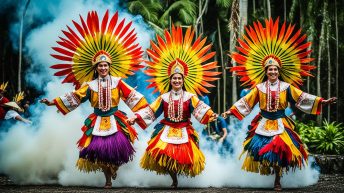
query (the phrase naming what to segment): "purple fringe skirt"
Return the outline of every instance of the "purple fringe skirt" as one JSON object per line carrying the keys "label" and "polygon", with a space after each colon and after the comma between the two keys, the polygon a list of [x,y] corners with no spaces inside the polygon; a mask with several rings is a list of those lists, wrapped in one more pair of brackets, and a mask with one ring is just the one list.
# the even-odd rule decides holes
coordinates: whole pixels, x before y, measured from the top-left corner
{"label": "purple fringe skirt", "polygon": [[87,159],[89,161],[95,163],[95,162],[105,164],[110,164],[114,165],[119,166],[128,162],[132,160],[134,155],[135,151],[132,145],[127,137],[120,131],[119,131],[109,136],[93,136],[91,141],[89,145],[85,148],[80,151],[79,158]]}

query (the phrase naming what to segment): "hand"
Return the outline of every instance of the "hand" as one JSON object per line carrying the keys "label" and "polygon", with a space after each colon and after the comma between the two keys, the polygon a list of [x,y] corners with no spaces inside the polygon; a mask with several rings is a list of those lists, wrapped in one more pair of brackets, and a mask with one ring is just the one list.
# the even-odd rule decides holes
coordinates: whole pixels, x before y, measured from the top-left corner
{"label": "hand", "polygon": [[125,121],[130,125],[136,124],[135,123],[137,118],[135,117],[131,117],[133,118],[129,118]]}
{"label": "hand", "polygon": [[211,118],[216,119],[218,118],[218,114],[214,113],[211,115]]}
{"label": "hand", "polygon": [[224,118],[228,118],[226,117],[232,115],[232,112],[229,110],[227,111],[223,113],[222,112],[222,117]]}
{"label": "hand", "polygon": [[218,143],[222,145],[224,141],[224,138],[220,138],[218,141]]}
{"label": "hand", "polygon": [[43,103],[47,105],[47,106],[51,106],[55,104],[54,103],[45,98],[43,99],[42,100],[41,98],[40,103]]}
{"label": "hand", "polygon": [[322,104],[331,104],[336,103],[337,98],[336,97],[332,97],[326,100],[324,100],[323,99]]}

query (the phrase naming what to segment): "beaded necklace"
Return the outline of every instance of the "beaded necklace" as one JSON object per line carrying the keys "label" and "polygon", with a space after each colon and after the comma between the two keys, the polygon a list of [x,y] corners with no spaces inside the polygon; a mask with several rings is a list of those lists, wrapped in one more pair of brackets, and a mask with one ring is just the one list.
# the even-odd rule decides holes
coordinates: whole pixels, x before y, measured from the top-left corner
{"label": "beaded necklace", "polygon": [[272,106],[272,90],[271,92],[269,81],[266,81],[267,93],[267,111],[270,112],[276,112],[278,110],[279,106],[280,89],[280,81],[277,82],[277,89],[276,94],[274,98],[275,104],[274,109]]}
{"label": "beaded necklace", "polygon": [[177,112],[176,112],[173,98],[172,97],[172,90],[169,95],[168,110],[168,118],[172,121],[176,122],[180,122],[183,118],[183,98],[184,92],[182,91],[178,100]]}
{"label": "beaded necklace", "polygon": [[98,79],[98,92],[99,96],[98,99],[99,109],[103,112],[109,111],[111,107],[111,84],[108,78],[105,81],[105,87],[102,86],[101,81],[102,80]]}

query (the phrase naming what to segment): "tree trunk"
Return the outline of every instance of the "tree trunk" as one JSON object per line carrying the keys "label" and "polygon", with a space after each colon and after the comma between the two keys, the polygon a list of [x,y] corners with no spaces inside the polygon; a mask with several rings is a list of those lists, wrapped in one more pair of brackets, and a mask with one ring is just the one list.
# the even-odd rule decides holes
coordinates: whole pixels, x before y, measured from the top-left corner
{"label": "tree trunk", "polygon": [[[325,34],[325,30],[326,20],[325,16],[327,8],[327,0],[325,0],[323,7],[323,13],[322,15],[324,16],[322,21],[320,38],[319,41],[319,47],[317,67],[317,96],[321,97],[321,68],[322,52],[325,42],[325,37],[324,39]],[[321,114],[317,117],[317,121],[318,125],[320,125],[322,121],[322,114]]]}
{"label": "tree trunk", "polygon": [[292,22],[293,22],[293,20],[295,16],[296,11],[297,3],[298,0],[293,0],[292,3],[291,9],[289,13],[289,21]]}
{"label": "tree trunk", "polygon": [[267,0],[267,8],[268,14],[268,18],[271,18],[271,5],[270,0]]}
{"label": "tree trunk", "polygon": [[[234,51],[237,39],[239,32],[240,29],[241,31],[241,22],[240,20],[239,22],[240,14],[240,10],[241,6],[244,10],[245,5],[241,5],[244,3],[237,1],[239,0],[234,0],[232,3],[232,11],[230,21],[230,39],[229,50],[231,54]],[[237,100],[237,95],[238,97],[237,90],[237,81],[235,72],[233,72],[232,77],[232,99],[231,101],[233,105]],[[242,18],[244,19],[242,21],[246,21],[247,23],[247,2],[246,0],[246,18]],[[234,60],[231,60],[231,63],[233,67],[237,65],[236,64]]]}
{"label": "tree trunk", "polygon": [[[308,36],[307,37],[307,42],[313,42],[312,47],[308,47],[307,50],[307,51],[311,50],[309,49],[316,50],[316,45],[314,41],[314,38],[316,33],[315,24],[314,7],[316,6],[314,2],[314,0],[309,0],[307,6],[307,14],[306,12],[307,22],[306,20],[308,28],[307,31]],[[307,80],[307,92],[310,93],[310,78],[308,75]],[[315,52],[312,53],[315,54]]]}
{"label": "tree trunk", "polygon": [[302,2],[300,2],[301,1],[303,0],[299,0],[299,6],[300,14],[300,27],[303,28],[304,22],[304,18],[303,11]]}
{"label": "tree trunk", "polygon": [[[331,96],[331,77],[332,79],[331,72],[331,64],[330,49],[330,45],[329,41],[330,37],[330,25],[329,16],[330,15],[326,14],[327,22],[326,23],[327,30],[326,41],[328,63],[328,67],[327,71],[328,73],[327,88],[328,86],[327,93],[327,98],[330,98]],[[328,108],[327,115],[327,121],[330,122],[330,105],[327,105],[327,110]]]}
{"label": "tree trunk", "polygon": [[286,0],[284,0],[284,20],[285,22],[287,18],[286,17]]}
{"label": "tree trunk", "polygon": [[[206,0],[204,4],[204,6],[202,6],[202,0],[199,0],[199,11],[198,9],[199,13],[197,20],[196,18],[195,26],[196,32],[196,36],[198,36],[198,34],[202,34],[203,32],[203,21],[202,17],[206,11],[208,7],[208,4],[209,0]],[[200,22],[200,26],[198,29],[198,25]]]}
{"label": "tree trunk", "polygon": [[[338,60],[339,56],[339,52],[338,33],[338,26],[337,9],[337,0],[335,0],[335,23],[336,43],[336,75],[336,97],[339,97],[339,64]],[[338,123],[339,119],[339,113],[337,112],[336,115],[336,120]],[[339,110],[339,104],[337,101],[336,105],[336,109]]]}
{"label": "tree trunk", "polygon": [[224,64],[223,53],[222,41],[221,37],[220,22],[219,18],[217,18],[217,26],[218,36],[218,40],[220,52],[220,57],[221,57],[220,59],[222,68],[223,76],[223,99],[222,110],[225,110],[226,108],[226,65]]}
{"label": "tree trunk", "polygon": [[239,23],[240,27],[240,34],[243,34],[244,32],[244,27],[247,23],[248,11],[247,13],[248,9],[248,0],[240,0],[239,7],[239,11],[240,25]]}
{"label": "tree trunk", "polygon": [[23,26],[24,14],[23,14],[21,19],[20,26],[19,43],[19,57],[18,68],[18,72],[17,76],[18,78],[18,84],[17,91],[20,92],[21,90],[21,76],[22,60],[22,40]]}
{"label": "tree trunk", "polygon": [[22,68],[22,45],[23,29],[24,19],[26,12],[27,9],[30,2],[30,0],[27,0],[25,7],[22,14],[20,26],[20,32],[19,36],[20,34],[19,41],[19,54],[18,71],[18,86],[17,91],[20,92],[22,90],[21,85],[21,80],[22,82],[21,76],[22,72],[21,74]]}

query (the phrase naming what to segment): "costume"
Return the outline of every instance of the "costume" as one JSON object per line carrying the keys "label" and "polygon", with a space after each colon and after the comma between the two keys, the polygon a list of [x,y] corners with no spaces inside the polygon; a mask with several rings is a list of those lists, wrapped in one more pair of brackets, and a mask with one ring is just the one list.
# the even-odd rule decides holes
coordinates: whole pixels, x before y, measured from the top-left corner
{"label": "costume", "polygon": [[[9,99],[8,99],[4,96],[1,93],[0,100],[0,120],[3,120],[6,114],[6,111],[4,107],[3,108],[3,104],[8,103],[6,102],[10,102]],[[2,93],[6,91],[6,88],[8,84],[8,82],[4,83],[3,82],[0,86],[0,92]]]}
{"label": "costume", "polygon": [[[247,171],[259,173],[265,175],[271,174],[271,169],[276,166],[280,166],[285,171],[296,168],[302,168],[303,164],[307,162],[308,153],[303,144],[298,134],[294,131],[295,125],[293,121],[285,115],[285,110],[288,106],[288,102],[293,104],[305,113],[314,114],[319,114],[321,111],[321,104],[322,98],[311,95],[301,91],[296,87],[302,83],[302,76],[310,76],[309,71],[316,67],[306,64],[312,60],[312,58],[308,58],[310,42],[302,43],[306,36],[300,36],[300,30],[292,35],[294,26],[289,25],[287,29],[285,22],[279,32],[278,19],[275,22],[271,19],[265,21],[265,27],[259,22],[255,22],[253,28],[250,26],[246,29],[247,35],[244,35],[244,40],[238,40],[240,45],[238,49],[241,53],[233,52],[232,57],[239,65],[230,69],[239,75],[243,84],[251,85],[252,90],[245,96],[235,103],[229,110],[240,120],[250,113],[254,106],[259,102],[259,106],[262,111],[252,120],[244,145],[244,149],[243,153],[247,153],[242,168]],[[265,70],[270,64],[278,67],[281,79],[274,82],[267,81],[263,81],[265,74]]]}
{"label": "costume", "polygon": [[[202,65],[202,63],[213,57],[215,53],[206,53],[210,49],[210,45],[203,47],[206,39],[197,38],[193,44],[194,31],[188,28],[183,38],[182,27],[172,27],[171,34],[165,29],[164,37],[157,36],[157,44],[151,41],[152,49],[146,50],[153,61],[147,61],[148,67],[146,73],[151,76],[149,87],[155,87],[155,91],[160,91],[161,95],[149,106],[140,110],[136,114],[137,118],[137,123],[142,127],[146,127],[152,123],[157,117],[163,113],[164,117],[154,128],[155,129],[149,141],[144,155],[141,160],[140,166],[147,170],[155,171],[159,174],[169,174],[170,172],[190,176],[198,175],[204,169],[205,163],[205,158],[198,145],[199,137],[192,125],[190,120],[191,114],[199,121],[203,124],[205,124],[213,120],[213,112],[208,105],[198,99],[195,93],[208,92],[204,86],[213,86],[206,81],[216,80],[215,76],[219,74],[217,71],[209,71],[217,68],[216,62],[212,62]],[[184,84],[186,91],[182,89],[178,91],[173,90],[167,91],[170,84],[170,77],[177,72],[184,77]]]}
{"label": "costume", "polygon": [[[66,61],[70,64],[56,64],[51,67],[60,71],[54,74],[60,76],[67,75],[63,82],[73,83],[77,89],[60,97],[55,98],[53,102],[63,114],[67,114],[76,108],[82,103],[89,100],[94,111],[85,121],[82,129],[83,135],[77,143],[80,150],[79,158],[77,162],[77,166],[80,170],[88,172],[93,171],[102,170],[104,166],[109,167],[115,172],[119,166],[131,160],[135,151],[132,144],[137,137],[136,131],[126,121],[127,118],[124,112],[118,110],[118,105],[121,98],[130,109],[134,112],[148,105],[144,97],[124,82],[121,78],[134,73],[132,72],[143,66],[140,65],[142,51],[138,44],[133,44],[136,38],[134,30],[129,31],[131,24],[124,24],[124,20],[118,22],[118,13],[116,12],[109,22],[108,10],[100,23],[96,12],[89,12],[86,24],[81,16],[81,24],[73,22],[81,37],[68,27],[68,31],[63,31],[68,39],[63,38],[57,43],[63,48],[57,47],[52,48],[60,54],[53,54],[52,56],[60,60]],[[92,80],[95,72],[94,70],[99,62],[105,62],[109,64],[110,75]]]}

